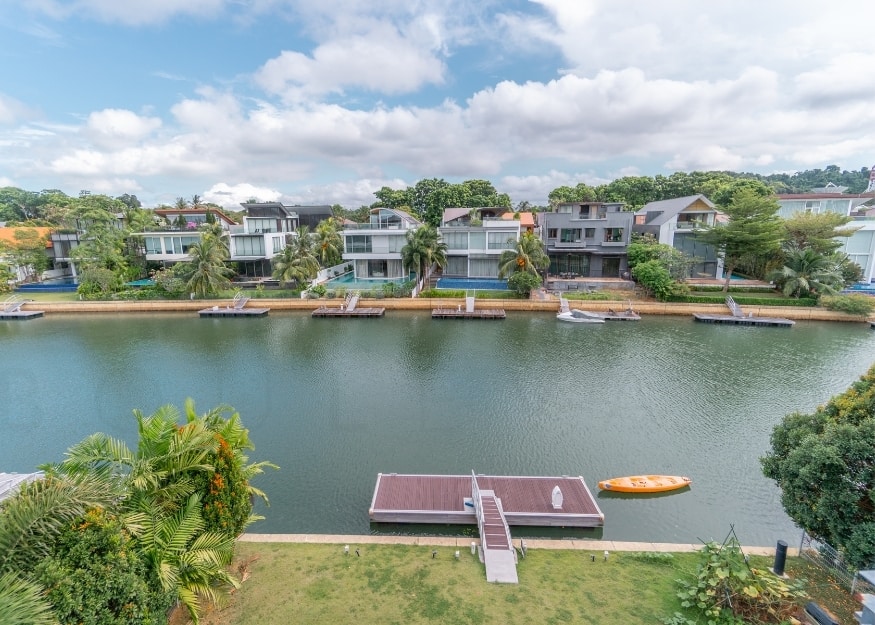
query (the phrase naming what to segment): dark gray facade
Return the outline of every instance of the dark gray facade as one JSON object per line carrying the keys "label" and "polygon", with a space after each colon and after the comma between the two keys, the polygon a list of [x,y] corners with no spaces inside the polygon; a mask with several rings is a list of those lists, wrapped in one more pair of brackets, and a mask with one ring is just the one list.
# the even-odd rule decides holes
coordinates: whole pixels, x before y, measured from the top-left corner
{"label": "dark gray facade", "polygon": [[573,277],[622,277],[628,270],[626,249],[630,240],[634,214],[623,210],[623,203],[583,202],[559,204],[554,210],[539,215],[542,236],[550,262],[549,274],[554,275],[569,275]]}

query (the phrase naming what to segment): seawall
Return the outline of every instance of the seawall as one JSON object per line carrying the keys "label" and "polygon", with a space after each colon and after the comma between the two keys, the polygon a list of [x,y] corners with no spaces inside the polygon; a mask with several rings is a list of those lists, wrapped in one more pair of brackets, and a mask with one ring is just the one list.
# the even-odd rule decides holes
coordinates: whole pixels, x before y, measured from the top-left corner
{"label": "seawall", "polygon": [[[133,313],[194,312],[215,306],[227,306],[231,304],[231,299],[205,300],[96,301],[32,301],[25,304],[21,310],[42,310],[47,315],[77,313]],[[815,307],[742,306],[743,313],[756,316],[784,318],[799,321],[821,321],[866,322],[865,318]],[[641,315],[663,315],[690,316],[695,313],[723,315],[729,314],[727,307],[721,304],[700,304],[645,302],[632,303],[635,312]],[[455,308],[465,303],[460,298],[391,298],[387,299],[364,299],[360,301],[359,307],[381,307],[387,310],[431,310],[437,308]],[[251,300],[246,306],[281,311],[312,311],[322,306],[339,308],[345,300],[311,300],[284,298],[279,299],[260,298]],[[532,312],[558,312],[559,300],[484,300],[478,299],[475,307],[479,309],[502,308],[507,311]],[[610,309],[623,310],[628,304],[624,301],[600,301],[578,300],[570,302],[572,306],[589,311],[606,312]]]}

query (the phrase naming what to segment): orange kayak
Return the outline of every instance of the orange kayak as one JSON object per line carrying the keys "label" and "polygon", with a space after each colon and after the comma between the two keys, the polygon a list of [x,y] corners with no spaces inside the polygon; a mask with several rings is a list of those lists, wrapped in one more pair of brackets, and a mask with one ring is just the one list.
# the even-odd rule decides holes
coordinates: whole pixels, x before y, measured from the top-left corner
{"label": "orange kayak", "polygon": [[663,492],[682,488],[690,485],[692,481],[690,477],[680,476],[658,475],[639,475],[633,476],[621,477],[600,481],[597,486],[603,490],[634,493],[638,492],[643,493]]}

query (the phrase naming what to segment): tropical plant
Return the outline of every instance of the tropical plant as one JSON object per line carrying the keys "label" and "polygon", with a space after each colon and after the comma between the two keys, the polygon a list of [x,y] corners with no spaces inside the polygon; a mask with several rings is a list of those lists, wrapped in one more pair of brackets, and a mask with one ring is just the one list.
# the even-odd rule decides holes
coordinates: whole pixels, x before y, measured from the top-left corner
{"label": "tropical plant", "polygon": [[679,250],[667,244],[660,244],[653,235],[646,234],[637,238],[627,246],[627,260],[630,271],[637,265],[652,260],[657,260],[667,269],[674,280],[683,280],[689,277],[691,270],[701,260],[694,257],[690,257]]}
{"label": "tropical plant", "polygon": [[228,257],[228,249],[220,239],[207,235],[189,247],[188,252],[190,260],[183,263],[179,275],[186,284],[186,289],[197,296],[203,298],[230,287],[230,278],[235,273],[224,264]]}
{"label": "tropical plant", "polygon": [[532,233],[526,232],[513,242],[512,249],[504,250],[499,259],[499,277],[506,277],[518,272],[526,272],[538,276],[540,272],[548,267],[550,262],[545,250],[543,242]]}
{"label": "tropical plant", "polygon": [[792,296],[798,298],[802,296],[826,294],[831,295],[836,293],[843,285],[843,279],[841,274],[837,269],[834,257],[821,254],[812,249],[800,249],[794,248],[787,252],[784,267],[769,274],[766,278],[775,282],[787,297]]}
{"label": "tropical plant", "polygon": [[39,584],[23,579],[14,573],[9,572],[0,574],[0,623],[7,625],[57,625],[57,620],[54,615],[51,604],[45,599],[44,590]]}
{"label": "tropical plant", "polygon": [[421,226],[415,230],[408,230],[406,234],[406,244],[401,250],[402,263],[405,269],[412,270],[416,273],[416,283],[426,276],[429,269],[435,264],[442,267],[446,265],[447,259],[447,245],[440,240],[437,228],[427,224]]}
{"label": "tropical plant", "polygon": [[337,223],[333,217],[321,221],[317,226],[315,232],[315,244],[317,251],[317,255],[322,266],[329,267],[340,263],[342,259],[343,240],[338,231]]}
{"label": "tropical plant", "polygon": [[288,285],[293,283],[302,286],[317,275],[319,268],[319,263],[313,249],[313,238],[307,227],[299,227],[294,235],[290,236],[285,247],[272,259],[273,269],[272,274],[274,278]]}
{"label": "tropical plant", "polygon": [[843,243],[836,237],[849,237],[858,230],[859,226],[846,226],[853,220],[849,216],[833,212],[813,213],[804,213],[799,213],[784,221],[783,225],[786,232],[785,237],[789,247],[799,249],[811,249],[820,254],[829,254],[839,249]]}
{"label": "tropical plant", "polygon": [[675,281],[673,280],[669,271],[660,261],[655,259],[639,263],[632,268],[631,273],[637,282],[652,296],[663,301],[673,294]]}
{"label": "tropical plant", "polygon": [[683,606],[701,615],[707,623],[783,623],[794,615],[806,595],[802,581],[782,579],[769,571],[751,567],[741,549],[735,536],[722,545],[710,541],[701,550],[701,559],[696,576],[692,581],[685,579],[678,579],[678,596]]}
{"label": "tropical plant", "polygon": [[541,286],[541,276],[525,271],[517,271],[512,274],[508,280],[508,286],[521,296],[529,296],[531,291]]}
{"label": "tropical plant", "polygon": [[199,623],[199,613],[202,597],[215,603],[220,597],[223,586],[239,587],[239,583],[225,569],[233,557],[234,535],[205,531],[198,494],[192,494],[181,509],[173,513],[166,512],[145,493],[133,499],[134,512],[128,515],[127,522],[137,538],[138,549],[158,579],[165,592],[176,592],[179,599],[186,607],[195,624]]}

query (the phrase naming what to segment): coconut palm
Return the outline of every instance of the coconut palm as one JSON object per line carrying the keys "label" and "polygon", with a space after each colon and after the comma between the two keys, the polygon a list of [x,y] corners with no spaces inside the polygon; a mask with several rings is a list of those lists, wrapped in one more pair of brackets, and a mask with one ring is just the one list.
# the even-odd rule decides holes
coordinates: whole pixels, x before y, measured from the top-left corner
{"label": "coconut palm", "polygon": [[808,295],[835,294],[840,290],[843,284],[843,278],[833,257],[821,254],[812,249],[802,249],[792,248],[786,252],[785,266],[770,273],[767,278],[779,285],[785,296],[792,296],[797,298]]}
{"label": "coconut palm", "polygon": [[514,273],[522,271],[537,275],[549,266],[549,258],[545,252],[543,242],[532,233],[525,233],[513,242],[513,248],[502,253],[499,260],[499,277],[506,277]]}
{"label": "coconut palm", "polygon": [[307,227],[301,227],[288,241],[282,251],[273,258],[273,277],[284,283],[296,283],[301,286],[316,276],[319,270],[319,262],[314,254],[313,245],[313,239]]}
{"label": "coconut palm", "polygon": [[44,597],[44,589],[38,584],[22,579],[14,573],[0,574],[0,622],[11,625],[55,625],[57,621],[54,616],[51,605]]}
{"label": "coconut palm", "polygon": [[343,242],[338,230],[336,221],[331,217],[320,222],[317,226],[315,232],[315,243],[319,260],[323,267],[327,267],[338,264],[342,259],[342,254]]}
{"label": "coconut palm", "polygon": [[435,264],[442,267],[447,264],[447,245],[440,240],[438,230],[432,225],[423,225],[415,230],[411,230],[406,233],[407,242],[401,250],[402,263],[405,269],[416,271],[416,281],[419,282],[423,278],[430,267]]}
{"label": "coconut palm", "polygon": [[230,277],[234,275],[233,271],[224,264],[229,255],[227,248],[222,240],[214,236],[206,235],[198,242],[191,245],[188,250],[188,254],[191,260],[185,263],[180,276],[186,283],[187,290],[201,298],[230,287]]}

